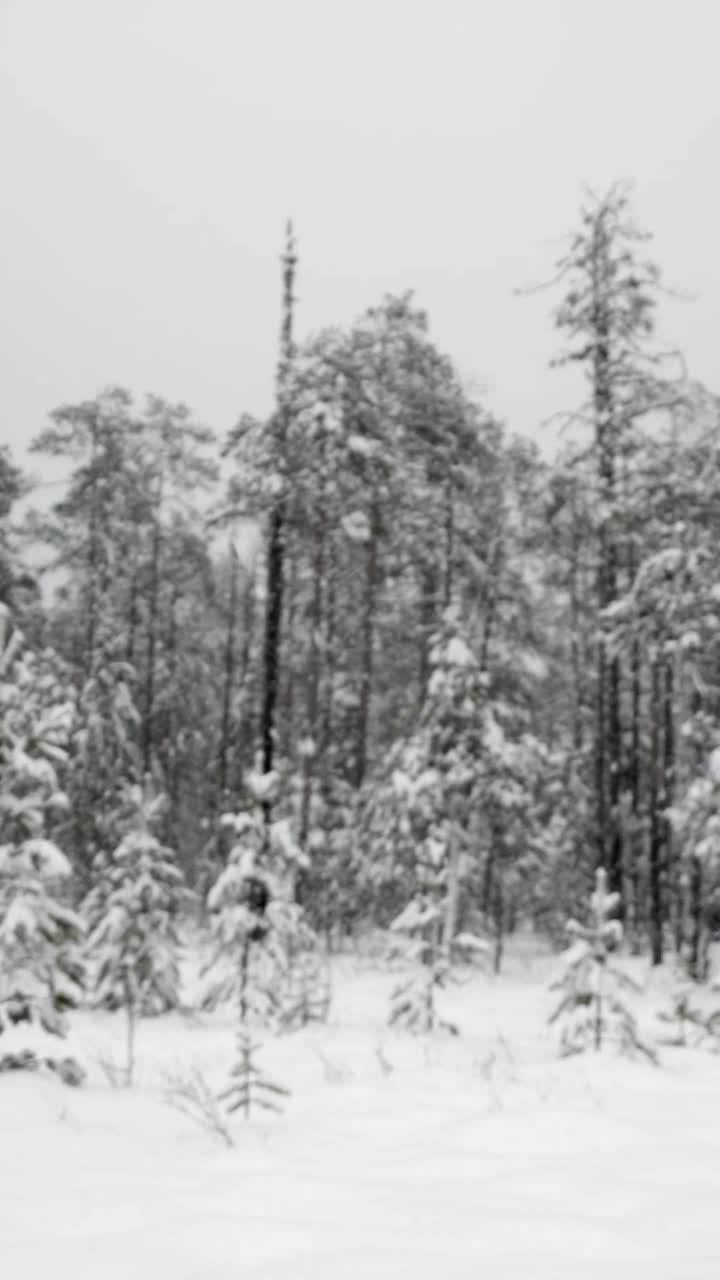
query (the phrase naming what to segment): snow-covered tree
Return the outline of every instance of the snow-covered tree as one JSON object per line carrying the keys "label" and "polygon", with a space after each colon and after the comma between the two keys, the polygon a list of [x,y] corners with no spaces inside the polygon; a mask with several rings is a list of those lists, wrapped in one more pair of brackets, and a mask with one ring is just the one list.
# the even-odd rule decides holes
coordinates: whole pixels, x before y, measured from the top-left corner
{"label": "snow-covered tree", "polygon": [[24,646],[20,631],[13,631],[8,607],[0,604],[0,1069],[51,1067],[66,1083],[79,1084],[85,1074],[72,1050],[66,1045],[67,1013],[81,1001],[85,974],[81,957],[83,922],[64,900],[63,889],[71,874],[70,862],[48,835],[49,820],[65,807],[65,798],[59,789],[57,770],[65,762],[71,709],[53,690],[51,673]]}
{"label": "snow-covered tree", "polygon": [[301,914],[294,902],[293,887],[297,872],[307,861],[294,839],[287,819],[275,818],[269,823],[264,809],[269,793],[275,802],[280,781],[277,774],[250,774],[246,781],[248,808],[235,815],[225,815],[225,826],[234,834],[226,865],[209,892],[207,901],[212,938],[212,950],[205,972],[207,983],[203,1005],[212,1009],[225,1000],[236,1001],[242,1025],[252,1018],[266,1023],[281,1017],[295,950],[303,950],[300,934]]}
{"label": "snow-covered tree", "polygon": [[671,811],[671,819],[679,844],[681,856],[689,872],[690,878],[698,874],[703,888],[703,902],[692,911],[691,932],[685,943],[685,961],[690,974],[697,979],[707,977],[709,934],[707,923],[710,906],[717,901],[720,890],[720,746],[715,746],[710,750],[704,769],[689,784],[685,792]]}
{"label": "snow-covered tree", "polygon": [[[414,971],[411,977],[402,980],[393,991],[391,998],[390,1024],[403,1025],[414,1031],[429,1033],[439,1029],[457,1034],[457,1027],[440,1016],[437,1007],[437,994],[445,989],[451,976],[452,945],[462,945],[463,939],[448,937],[448,897],[450,888],[451,860],[448,841],[432,836],[426,838],[418,854],[416,868],[416,893],[391,926],[393,937],[402,941],[394,949],[406,964],[412,965]],[[473,938],[470,943],[477,949],[482,945]]]}
{"label": "snow-covered tree", "polygon": [[655,1062],[654,1049],[643,1041],[635,1018],[624,999],[625,993],[637,990],[637,985],[617,964],[614,958],[622,940],[622,926],[616,915],[619,905],[619,895],[608,892],[606,871],[601,868],[596,872],[596,886],[591,898],[588,924],[570,920],[567,926],[572,942],[564,957],[562,971],[550,987],[559,993],[559,1001],[550,1017],[550,1024],[558,1023],[561,1028],[560,1048],[563,1056],[584,1052],[590,1049],[599,1050],[609,1041],[615,1043],[624,1054],[632,1055],[641,1054]]}
{"label": "snow-covered tree", "polygon": [[128,1082],[132,1079],[136,1017],[159,1014],[177,1007],[180,1001],[179,930],[182,914],[190,899],[173,851],[163,846],[152,830],[160,818],[165,798],[153,794],[148,783],[144,789],[138,786],[129,789],[126,802],[129,810],[126,833],[104,867],[106,898],[88,943],[95,967],[95,1003],[111,1010],[124,1009],[127,1018]]}

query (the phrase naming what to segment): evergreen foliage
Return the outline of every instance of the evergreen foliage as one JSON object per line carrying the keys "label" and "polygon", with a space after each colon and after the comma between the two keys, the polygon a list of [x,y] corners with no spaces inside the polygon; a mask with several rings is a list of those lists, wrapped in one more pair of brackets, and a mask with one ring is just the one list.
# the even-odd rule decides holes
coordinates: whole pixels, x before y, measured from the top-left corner
{"label": "evergreen foliage", "polygon": [[567,927],[573,941],[565,955],[562,973],[552,984],[552,990],[559,992],[560,998],[550,1018],[550,1024],[559,1023],[561,1027],[560,1047],[563,1056],[599,1049],[609,1042],[614,1043],[623,1054],[642,1055],[652,1061],[656,1060],[655,1052],[641,1037],[636,1020],[625,1000],[625,994],[639,988],[616,962],[615,957],[622,940],[622,926],[616,915],[619,903],[618,895],[607,891],[607,873],[601,868],[596,874],[596,886],[591,898],[588,924],[570,920]]}
{"label": "evergreen foliage", "polygon": [[182,915],[192,899],[185,885],[173,851],[163,846],[153,830],[159,822],[165,803],[164,797],[154,795],[150,784],[130,788],[125,797],[125,833],[104,867],[104,901],[89,941],[89,948],[95,959],[95,1003],[110,1010],[125,1009],[135,1015],[156,1015],[178,1007],[180,1000],[179,953]]}
{"label": "evergreen foliage", "polygon": [[51,838],[52,823],[66,803],[56,775],[65,762],[71,707],[61,699],[50,671],[25,648],[21,632],[13,628],[7,606],[0,605],[0,1070],[48,1066],[68,1084],[80,1084],[85,1072],[70,1048],[66,1047],[67,1016],[82,1000],[85,974],[81,956],[84,923],[68,904],[64,890],[71,875],[71,863]]}
{"label": "evergreen foliage", "polygon": [[241,1026],[238,1032],[236,1046],[236,1058],[230,1072],[230,1084],[219,1096],[219,1101],[225,1104],[227,1111],[231,1113],[241,1110],[246,1121],[250,1120],[252,1113],[257,1110],[278,1112],[282,1109],[279,1100],[289,1096],[289,1090],[269,1080],[264,1074],[257,1061],[259,1045],[253,1041],[249,1032],[245,1027]]}

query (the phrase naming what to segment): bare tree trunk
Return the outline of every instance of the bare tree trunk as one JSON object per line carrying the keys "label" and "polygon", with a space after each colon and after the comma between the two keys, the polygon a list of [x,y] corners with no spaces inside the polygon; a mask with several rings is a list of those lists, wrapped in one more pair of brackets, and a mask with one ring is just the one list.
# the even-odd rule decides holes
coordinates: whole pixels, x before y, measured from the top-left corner
{"label": "bare tree trunk", "polygon": [[180,597],[178,589],[174,586],[170,603],[169,626],[167,645],[168,651],[168,682],[170,693],[168,705],[166,734],[167,784],[169,802],[165,823],[167,843],[173,848],[177,846],[180,788],[180,774],[178,762],[177,735],[177,678],[179,662],[178,645],[177,606]]}
{"label": "bare tree trunk", "polygon": [[303,756],[303,782],[299,838],[301,847],[306,846],[309,830],[315,773],[319,749],[320,682],[321,654],[320,638],[321,634],[325,570],[326,519],[324,493],[320,493],[314,534],[312,594],[308,618],[309,636],[307,663],[305,678],[305,728],[308,741]]}
{"label": "bare tree trunk", "polygon": [[418,704],[421,708],[424,703],[426,695],[430,669],[430,645],[435,623],[436,607],[436,584],[434,570],[428,565],[422,567],[420,572],[421,582],[419,643],[419,661],[418,684],[419,690]]}
{"label": "bare tree trunk", "polygon": [[[689,903],[690,931],[688,951],[688,969],[693,979],[698,982],[703,981],[706,977],[705,914],[704,897],[704,869],[701,859],[695,855],[691,858],[689,873]],[[702,710],[702,696],[696,687],[693,696],[693,713],[697,718]],[[703,752],[698,741],[696,748],[696,768],[701,769],[703,761]]]}
{"label": "bare tree trunk", "polygon": [[662,789],[664,867],[670,915],[672,922],[676,951],[679,955],[682,945],[683,922],[682,917],[682,896],[680,880],[680,866],[674,855],[671,820],[669,811],[674,799],[675,757],[674,700],[674,669],[672,656],[666,656],[664,664],[663,706],[663,754]]}
{"label": "bare tree trunk", "polygon": [[490,558],[489,569],[483,604],[483,626],[480,657],[480,670],[486,672],[488,667],[490,646],[492,642],[497,611],[499,591],[499,581],[502,568],[504,547],[502,534],[498,534],[494,543]]}
{"label": "bare tree trunk", "polygon": [[627,855],[628,859],[629,898],[628,909],[635,947],[639,944],[640,933],[644,925],[644,917],[641,886],[642,832],[640,754],[641,686],[641,660],[639,643],[633,639],[630,658],[631,676],[631,735],[627,777],[630,796],[631,828]]}
{"label": "bare tree trunk", "polygon": [[142,734],[142,747],[143,769],[147,775],[151,770],[154,741],[154,713],[156,664],[157,622],[159,595],[161,532],[159,518],[153,520],[153,528],[150,575],[147,650],[147,659]]}
{"label": "bare tree trunk", "polygon": [[336,591],[335,576],[333,572],[333,544],[330,540],[327,550],[326,599],[323,647],[324,651],[325,677],[323,695],[321,699],[320,732],[321,784],[325,798],[329,797],[332,766],[332,757],[331,748],[333,739],[334,705],[336,665],[335,629],[336,625]]}
{"label": "bare tree trunk", "polygon": [[379,500],[374,496],[370,522],[370,537],[367,549],[365,597],[363,617],[360,698],[358,719],[355,775],[355,786],[360,789],[365,777],[368,758],[368,742],[372,688],[378,577],[378,557],[380,530]]}
{"label": "bare tree trunk", "polygon": [[[287,510],[287,497],[281,496],[270,513],[267,553],[266,611],[263,650],[263,668],[264,678],[260,728],[263,773],[271,773],[274,767],[276,743],[276,714],[280,683],[280,655],[285,577],[285,561]],[[289,408],[284,395],[286,377],[293,354],[293,287],[297,260],[291,224],[288,224],[285,251],[283,257],[283,317],[281,337],[281,358],[278,379],[278,396],[279,402],[275,425],[279,454],[284,455]],[[266,820],[270,821],[271,805],[268,801],[264,806]]]}
{"label": "bare tree trunk", "polygon": [[650,933],[652,964],[659,965],[663,960],[663,922],[662,857],[663,833],[660,807],[661,791],[661,756],[660,749],[662,706],[661,695],[661,673],[660,660],[654,655],[651,665],[651,699],[650,703],[651,731],[649,771],[650,775],[649,888],[650,894]]}
{"label": "bare tree trunk", "polygon": [[453,586],[453,573],[455,530],[454,498],[452,477],[449,476],[446,484],[445,501],[445,512],[444,533],[445,537],[444,558],[443,593],[443,608],[448,608],[451,602]]}
{"label": "bare tree trunk", "polygon": [[226,628],[223,681],[222,709],[218,764],[218,795],[219,811],[223,813],[229,806],[229,789],[228,784],[231,730],[232,702],[235,684],[237,608],[239,566],[237,553],[231,540],[229,550],[230,582],[229,603]]}
{"label": "bare tree trunk", "polygon": [[[296,688],[297,682],[295,666],[293,659],[296,646],[294,642],[297,631],[296,619],[299,609],[299,593],[298,586],[299,568],[297,551],[292,544],[286,544],[285,553],[285,565],[286,571],[284,641],[280,650],[280,659],[282,670],[279,693],[281,730],[275,737],[282,755],[287,760],[294,759],[296,744],[295,718],[296,710]],[[290,524],[295,522],[291,519]]]}
{"label": "bare tree trunk", "polygon": [[232,785],[239,789],[244,770],[252,765],[256,741],[257,711],[253,656],[253,643],[255,638],[256,618],[256,605],[255,598],[256,586],[254,571],[248,578],[243,595],[243,633],[240,663],[240,685],[242,689],[242,720],[243,730]]}
{"label": "bare tree trunk", "polygon": [[278,697],[279,675],[279,653],[283,600],[284,576],[284,547],[285,503],[277,505],[271,514],[268,544],[267,585],[266,611],[263,656],[264,682],[261,715],[261,743],[263,772],[268,773],[273,770],[275,754],[275,716]]}
{"label": "bare tree trunk", "polygon": [[607,772],[606,744],[607,740],[606,725],[606,695],[607,669],[605,643],[601,638],[597,645],[596,705],[594,762],[595,766],[596,832],[597,854],[597,865],[605,867],[607,860],[606,852],[608,831],[607,792],[606,782]]}
{"label": "bare tree trunk", "polygon": [[620,916],[624,917],[623,836],[621,806],[622,782],[621,666],[618,657],[614,655],[609,664],[608,748],[609,764],[608,775],[611,830],[608,863],[608,878],[611,891],[620,894]]}
{"label": "bare tree trunk", "polygon": [[573,686],[572,737],[574,753],[578,753],[583,747],[583,708],[581,664],[579,570],[580,538],[573,494],[573,522],[571,534],[570,587],[571,635],[570,639]]}

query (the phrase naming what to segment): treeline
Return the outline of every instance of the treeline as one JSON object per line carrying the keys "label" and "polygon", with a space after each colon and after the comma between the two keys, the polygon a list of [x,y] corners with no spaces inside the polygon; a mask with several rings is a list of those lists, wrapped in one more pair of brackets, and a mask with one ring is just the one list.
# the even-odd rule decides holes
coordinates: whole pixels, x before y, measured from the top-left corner
{"label": "treeline", "polygon": [[[575,440],[552,462],[509,431],[468,393],[411,296],[388,297],[353,324],[298,341],[294,310],[295,246],[290,235],[283,255],[281,339],[275,411],[266,422],[243,416],[224,441],[196,422],[188,409],[151,395],[142,405],[120,388],[56,410],[31,446],[38,459],[61,459],[68,478],[58,503],[17,525],[12,511],[25,483],[6,452],[0,456],[0,588],[13,620],[71,708],[59,780],[68,803],[51,814],[51,835],[72,864],[75,902],[85,899],[126,832],[127,795],[143,785],[162,798],[156,835],[202,899],[223,868],[237,829],[222,816],[253,813],[256,875],[265,857],[256,821],[260,801],[269,843],[280,822],[296,846],[290,891],[310,927],[329,940],[370,925],[389,926],[409,905],[442,944],[492,935],[499,966],[504,937],[523,920],[556,937],[591,889],[597,865],[605,867],[631,944],[660,963],[669,949],[702,979],[716,904],[720,842],[720,586],[716,566],[720,408],[715,395],[692,382],[654,333],[662,280],[632,219],[627,189],[618,187],[586,203],[551,287],[560,362],[575,362],[586,374],[587,405],[577,407]],[[55,585],[42,591],[37,546]]]}

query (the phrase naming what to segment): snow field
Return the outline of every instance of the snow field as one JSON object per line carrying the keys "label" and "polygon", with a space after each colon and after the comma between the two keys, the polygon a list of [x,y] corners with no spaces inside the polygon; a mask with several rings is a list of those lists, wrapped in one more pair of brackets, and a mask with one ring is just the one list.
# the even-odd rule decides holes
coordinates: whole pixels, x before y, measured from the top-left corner
{"label": "snow field", "polygon": [[[393,976],[378,960],[341,958],[334,963],[334,1004],[329,1025],[263,1040],[262,1062],[271,1078],[293,1090],[282,1116],[233,1122],[234,1150],[169,1106],[163,1100],[163,1073],[199,1067],[218,1088],[226,1082],[235,1030],[231,1014],[168,1016],[141,1022],[137,1041],[138,1083],[132,1090],[112,1087],[99,1061],[122,1061],[124,1028],[121,1015],[81,1014],[73,1022],[91,1074],[83,1090],[72,1090],[51,1078],[18,1073],[0,1078],[0,1274],[15,1280],[353,1280],[411,1277],[415,1280],[593,1280],[653,1276],[653,1280],[711,1280],[720,1266],[720,1120],[720,1058],[703,1051],[663,1049],[661,1068],[608,1055],[559,1061],[547,1028],[549,959],[515,951],[499,979],[477,973],[449,992],[443,1009],[461,1025],[462,1037],[427,1040],[385,1028]],[[648,1029],[670,978],[653,974],[643,1001],[643,1023]]]}

